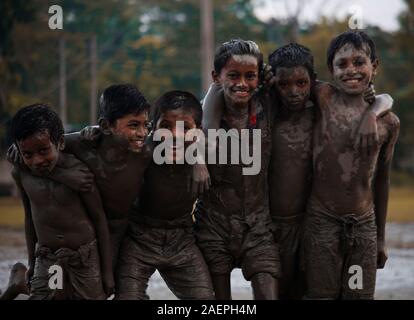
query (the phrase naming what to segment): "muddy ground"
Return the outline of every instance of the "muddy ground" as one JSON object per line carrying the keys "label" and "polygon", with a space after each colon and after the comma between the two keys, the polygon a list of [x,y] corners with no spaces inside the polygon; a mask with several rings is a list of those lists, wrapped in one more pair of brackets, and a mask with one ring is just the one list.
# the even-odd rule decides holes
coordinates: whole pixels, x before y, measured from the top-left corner
{"label": "muddy ground", "polygon": [[[387,242],[389,253],[389,258],[385,269],[379,270],[377,274],[376,299],[407,299],[414,300],[414,223],[408,223],[404,224],[396,223],[389,223],[387,226]],[[26,263],[26,251],[23,230],[0,227],[0,289],[4,291],[4,289],[7,285],[10,269],[13,264],[19,261]],[[245,281],[242,276],[240,270],[235,270],[232,274],[232,289],[233,299],[252,299],[252,296],[249,282]],[[174,295],[171,293],[158,273],[155,273],[151,278],[149,286],[148,293],[152,299],[175,299]]]}

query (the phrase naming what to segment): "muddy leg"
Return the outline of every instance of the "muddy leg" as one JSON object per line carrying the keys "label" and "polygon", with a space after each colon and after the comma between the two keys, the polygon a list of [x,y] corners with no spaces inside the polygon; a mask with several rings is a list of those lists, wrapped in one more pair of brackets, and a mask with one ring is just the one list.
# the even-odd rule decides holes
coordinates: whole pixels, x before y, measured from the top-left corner
{"label": "muddy leg", "polygon": [[278,299],[278,281],[271,274],[265,273],[259,273],[255,275],[251,280],[253,291],[253,296],[255,300],[274,300]]}
{"label": "muddy leg", "polygon": [[230,274],[226,274],[224,275],[212,275],[212,281],[216,299],[219,300],[232,300],[231,293],[230,278]]}

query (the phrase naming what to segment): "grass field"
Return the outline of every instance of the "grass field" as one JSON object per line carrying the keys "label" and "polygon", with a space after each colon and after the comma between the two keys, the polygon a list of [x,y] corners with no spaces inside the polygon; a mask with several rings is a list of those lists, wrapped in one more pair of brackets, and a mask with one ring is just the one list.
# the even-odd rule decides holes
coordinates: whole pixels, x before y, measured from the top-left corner
{"label": "grass field", "polygon": [[[397,222],[403,222],[414,221],[414,188],[406,187],[396,187],[391,189],[390,194],[388,217],[388,221]],[[19,199],[11,198],[0,198],[0,226],[23,227],[24,219],[24,213]]]}

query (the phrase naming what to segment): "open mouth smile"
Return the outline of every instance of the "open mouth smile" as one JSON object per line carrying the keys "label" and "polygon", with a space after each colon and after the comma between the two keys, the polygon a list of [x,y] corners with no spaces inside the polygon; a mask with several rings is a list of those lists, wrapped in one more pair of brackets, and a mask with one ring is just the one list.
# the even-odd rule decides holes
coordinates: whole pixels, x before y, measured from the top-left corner
{"label": "open mouth smile", "polygon": [[348,85],[352,85],[359,84],[362,80],[364,78],[360,77],[354,77],[350,78],[346,78],[341,81]]}

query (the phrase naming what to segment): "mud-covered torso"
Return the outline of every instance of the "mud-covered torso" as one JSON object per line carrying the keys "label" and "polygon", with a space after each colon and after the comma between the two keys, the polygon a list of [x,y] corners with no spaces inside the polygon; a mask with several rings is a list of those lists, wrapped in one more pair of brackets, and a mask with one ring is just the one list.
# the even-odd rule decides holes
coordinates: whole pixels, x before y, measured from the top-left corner
{"label": "mud-covered torso", "polygon": [[300,113],[288,119],[276,117],[274,121],[272,133],[272,151],[269,169],[269,181],[270,211],[273,216],[288,216],[301,214],[305,212],[307,200],[309,196],[311,188],[312,164],[312,144],[315,106],[310,106]]}
{"label": "mud-covered torso", "polygon": [[[19,171],[19,178],[23,188],[29,199],[30,203],[32,218],[39,244],[47,246],[55,250],[59,248],[64,247],[75,249],[84,244],[89,242],[95,238],[95,229],[93,225],[88,212],[79,194],[68,187],[62,184],[43,177],[33,176],[29,172]],[[68,161],[72,162],[79,161],[71,155],[65,155]]]}
{"label": "mud-covered torso", "polygon": [[128,215],[130,207],[140,192],[145,171],[151,160],[151,153],[150,148],[146,147],[141,153],[128,152],[126,156],[117,160],[117,148],[101,148],[98,146],[95,148],[83,148],[80,154],[80,159],[86,163],[95,176],[95,181],[99,189],[106,214],[108,219],[125,219]]}
{"label": "mud-covered torso", "polygon": [[140,196],[134,203],[130,219],[134,220],[134,215],[138,214],[147,216],[151,218],[169,220],[180,218],[187,214],[190,216],[193,210],[195,200],[192,196],[189,189],[189,183],[192,170],[191,166],[184,164],[167,164],[157,165],[152,161],[145,174],[143,187]]}
{"label": "mud-covered torso", "polygon": [[[206,195],[202,197],[202,202],[206,209],[210,208],[217,212],[231,216],[237,216],[245,218],[258,212],[268,212],[268,170],[271,148],[271,130],[270,123],[269,106],[263,101],[256,100],[256,112],[255,125],[249,126],[249,145],[250,155],[252,155],[253,145],[253,129],[259,129],[261,134],[260,141],[260,153],[258,158],[252,161],[260,161],[260,171],[254,175],[243,175],[243,168],[251,167],[253,164],[245,164],[241,161],[237,164],[231,164],[230,160],[231,151],[229,142],[226,150],[221,151],[227,153],[227,164],[209,164],[208,167],[212,181],[212,185],[210,190]],[[224,117],[221,122],[221,128],[227,130],[231,129]],[[239,147],[242,139],[238,139]],[[217,145],[218,152],[221,152],[219,148]],[[240,150],[238,155],[240,156]]]}
{"label": "mud-covered torso", "polygon": [[378,126],[379,142],[376,148],[368,155],[364,155],[360,149],[355,149],[351,134],[357,130],[365,111],[365,107],[348,105],[340,96],[335,88],[328,86],[321,92],[319,100],[320,110],[317,114],[316,123],[314,131],[313,158],[313,167],[314,175],[311,200],[312,205],[318,204],[323,206],[325,210],[341,215],[348,214],[362,214],[373,208],[373,196],[372,187],[381,148],[388,142],[391,137],[392,127],[392,118],[396,116],[390,113],[378,120]]}

